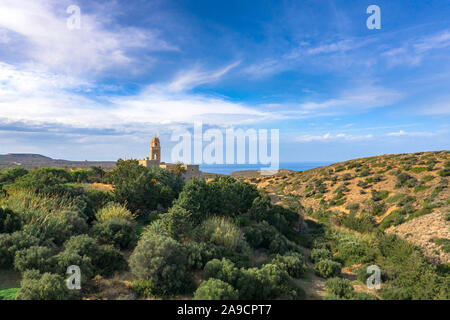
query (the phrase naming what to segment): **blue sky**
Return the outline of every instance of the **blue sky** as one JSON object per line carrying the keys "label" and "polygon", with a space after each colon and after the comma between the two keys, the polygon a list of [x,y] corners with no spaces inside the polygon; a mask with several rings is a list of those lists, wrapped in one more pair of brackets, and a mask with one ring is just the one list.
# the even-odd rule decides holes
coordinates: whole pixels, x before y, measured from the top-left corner
{"label": "blue sky", "polygon": [[[181,1],[112,1],[0,0],[0,153],[38,153],[54,157],[78,160],[114,160],[118,158],[140,158],[147,155],[150,138],[156,133],[162,138],[164,160],[169,160],[172,130],[192,127],[194,121],[202,121],[206,127],[264,128],[280,130],[280,162],[336,161],[372,155],[450,149],[450,1],[371,0],[345,1],[334,0],[276,1],[185,0]],[[366,8],[373,3],[381,8],[381,29],[368,30]],[[66,25],[68,5],[81,7],[81,29],[69,30]]]}

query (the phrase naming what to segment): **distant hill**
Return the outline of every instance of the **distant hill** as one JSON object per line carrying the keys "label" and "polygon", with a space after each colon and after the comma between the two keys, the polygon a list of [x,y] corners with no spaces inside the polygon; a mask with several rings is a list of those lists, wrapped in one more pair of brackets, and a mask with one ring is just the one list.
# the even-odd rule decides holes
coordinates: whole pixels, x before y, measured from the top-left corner
{"label": "distant hill", "polygon": [[88,168],[93,166],[97,166],[106,169],[111,169],[115,167],[115,161],[75,161],[56,159],[37,154],[7,154],[5,155],[0,155],[0,168],[10,168],[21,167],[25,168],[42,167],[61,168],[65,167]]}
{"label": "distant hill", "polygon": [[444,151],[408,154],[385,155],[351,160],[301,172],[285,172],[270,176],[261,176],[253,172],[236,172],[234,176],[254,184],[268,192],[273,201],[287,204],[297,203],[303,206],[306,214],[312,215],[312,218],[329,217],[342,228],[360,229],[364,224],[368,224],[367,220],[354,218],[370,215],[373,220],[369,228],[384,230],[388,233],[394,233],[419,246],[432,261],[450,264],[450,188],[449,184],[450,168],[450,151]]}

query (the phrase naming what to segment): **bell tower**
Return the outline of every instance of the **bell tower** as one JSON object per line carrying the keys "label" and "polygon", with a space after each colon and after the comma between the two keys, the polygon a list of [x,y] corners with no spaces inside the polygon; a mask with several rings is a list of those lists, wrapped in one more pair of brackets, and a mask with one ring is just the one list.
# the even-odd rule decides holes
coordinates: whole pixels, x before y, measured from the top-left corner
{"label": "bell tower", "polygon": [[151,144],[150,153],[150,159],[153,160],[157,160],[159,164],[161,161],[161,152],[160,141],[158,137],[154,137],[152,140]]}

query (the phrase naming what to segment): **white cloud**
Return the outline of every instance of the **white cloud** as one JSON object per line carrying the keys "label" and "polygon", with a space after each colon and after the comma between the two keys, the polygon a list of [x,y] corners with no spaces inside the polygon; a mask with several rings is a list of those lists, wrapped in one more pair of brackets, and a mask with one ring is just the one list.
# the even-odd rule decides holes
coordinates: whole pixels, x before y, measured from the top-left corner
{"label": "white cloud", "polygon": [[423,52],[435,49],[441,49],[450,46],[450,31],[446,30],[438,34],[436,34],[430,37],[423,38],[413,45],[417,52]]}
{"label": "white cloud", "polygon": [[430,36],[422,37],[419,39],[410,39],[401,46],[399,47],[389,49],[381,53],[381,56],[385,58],[390,66],[403,65],[418,66],[425,58],[427,53],[432,51],[446,48],[450,46],[450,31],[444,30]]}
{"label": "white cloud", "polygon": [[398,137],[401,136],[420,137],[430,137],[436,134],[432,133],[433,132],[408,132],[401,130],[397,132],[392,132],[385,134],[388,136]]}
{"label": "white cloud", "polygon": [[127,65],[134,60],[129,50],[143,47],[147,50],[174,50],[178,49],[159,39],[157,32],[128,27],[117,28],[101,14],[85,13],[81,7],[81,28],[72,30],[67,29],[66,21],[69,16],[65,10],[74,1],[62,0],[36,0],[30,1],[0,0],[0,40],[8,42],[8,47],[16,50],[9,51],[4,49],[2,55],[13,55],[16,60],[22,59],[35,69],[69,73],[74,74],[84,74],[88,72],[98,72],[113,67]]}
{"label": "white cloud", "polygon": [[356,42],[356,43],[352,40],[348,39],[332,43],[322,44],[318,46],[310,48],[306,50],[307,54],[313,55],[318,54],[327,53],[340,52],[344,52],[358,48],[362,46],[364,44],[360,42]]}
{"label": "white cloud", "polygon": [[241,63],[238,61],[218,70],[212,71],[202,71],[197,68],[192,69],[178,74],[176,78],[169,84],[167,88],[172,91],[178,91],[187,90],[202,84],[215,82]]}
{"label": "white cloud", "polygon": [[403,95],[399,92],[392,89],[377,86],[370,85],[362,87],[354,88],[350,90],[346,90],[339,95],[338,97],[319,102],[307,102],[300,105],[300,109],[305,110],[322,110],[326,109],[338,113],[345,111],[354,111],[371,109],[372,108],[388,106],[400,100]]}
{"label": "white cloud", "polygon": [[[96,87],[91,84],[80,82],[76,79],[48,73],[25,71],[4,63],[0,63],[0,118],[8,122],[19,122],[33,124],[55,124],[83,128],[114,128],[120,130],[127,130],[137,125],[141,126],[155,124],[183,123],[197,121],[202,121],[206,124],[224,125],[229,124],[248,123],[277,118],[275,114],[261,111],[244,104],[228,101],[224,98],[192,94],[183,91],[173,92],[170,84],[165,86],[160,84],[146,87],[139,94],[124,96],[104,96],[98,97],[101,102],[89,98],[80,92],[74,90],[84,86],[95,91]],[[211,72],[217,75],[219,72]]]}
{"label": "white cloud", "polygon": [[276,73],[282,72],[290,67],[288,61],[281,59],[265,59],[264,61],[256,63],[251,64],[243,69],[242,72],[247,75],[258,78],[258,77],[262,77]]}
{"label": "white cloud", "polygon": [[373,138],[373,135],[369,134],[365,135],[353,135],[342,133],[335,134],[327,133],[326,134],[320,135],[304,135],[296,137],[295,141],[302,142],[311,142],[315,141],[319,142],[336,141],[356,141],[365,140]]}
{"label": "white cloud", "polygon": [[425,105],[420,107],[419,114],[430,115],[450,115],[450,97],[446,96],[442,97],[440,97],[441,102],[431,103],[433,104],[427,104]]}

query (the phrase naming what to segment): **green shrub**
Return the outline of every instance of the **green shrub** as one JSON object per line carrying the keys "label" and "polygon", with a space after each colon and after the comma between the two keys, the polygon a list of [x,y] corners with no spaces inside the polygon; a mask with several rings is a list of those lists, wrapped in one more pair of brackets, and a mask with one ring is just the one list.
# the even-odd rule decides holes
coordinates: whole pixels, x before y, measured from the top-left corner
{"label": "green shrub", "polygon": [[18,292],[20,288],[18,287],[11,287],[13,288],[8,288],[0,289],[0,301],[3,300],[15,300]]}
{"label": "green shrub", "polygon": [[386,235],[380,234],[377,238],[377,245],[380,255],[377,259],[376,263],[384,273],[382,276],[383,281],[389,281],[390,287],[386,287],[382,289],[381,294],[384,299],[449,299],[448,284],[448,279],[440,277],[433,266],[427,260],[421,252],[421,251],[406,241],[393,235]]}
{"label": "green shrub", "polygon": [[245,241],[245,237],[243,232],[229,219],[225,218],[213,217],[205,221],[200,227],[198,236],[200,241],[212,243],[216,245],[225,247],[225,248],[241,250],[245,248],[247,244]]}
{"label": "green shrub", "polygon": [[234,263],[235,263],[237,267],[248,267],[250,264],[250,257],[251,251],[241,252],[231,249],[219,246],[211,245],[215,247],[215,254],[214,258],[226,258],[230,260]]}
{"label": "green shrub", "polygon": [[132,288],[138,297],[148,297],[152,296],[152,285],[150,281],[142,279],[137,279],[132,282]]}
{"label": "green shrub", "polygon": [[423,177],[423,181],[426,182],[432,181],[435,177],[436,176],[431,175],[427,175]]}
{"label": "green shrub", "polygon": [[441,246],[441,249],[446,253],[450,253],[450,240],[445,238],[436,238],[431,240],[433,242],[439,246]]}
{"label": "green shrub", "polygon": [[37,237],[42,241],[51,241],[58,245],[62,244],[72,236],[75,235],[86,233],[88,228],[85,219],[81,217],[76,211],[65,211],[60,215],[40,217],[24,225],[23,232]]}
{"label": "green shrub", "polygon": [[[367,280],[373,273],[374,272],[370,273],[367,272],[367,268],[371,265],[371,263],[368,263],[364,264],[360,267],[359,268],[357,272],[357,279],[365,285],[367,284]],[[385,270],[380,270],[381,274],[381,279],[383,280],[387,280],[387,277],[384,271]]]}
{"label": "green shrub", "polygon": [[450,276],[450,263],[446,263],[442,264],[438,264],[436,267],[436,272],[442,277],[446,277]]}
{"label": "green shrub", "polygon": [[53,250],[47,247],[37,246],[32,246],[32,247],[18,251],[16,253],[14,261],[14,265],[15,269],[22,272],[33,269],[38,270],[44,272],[52,271],[54,262],[53,258],[54,254]]}
{"label": "green shrub", "polygon": [[403,172],[403,173],[398,173],[395,187],[397,188],[406,187],[410,188],[415,187],[417,183],[417,179],[407,173]]}
{"label": "green shrub", "polygon": [[369,212],[370,214],[375,216],[384,214],[386,210],[386,205],[383,201],[379,201],[375,202],[376,201],[373,201],[369,203]]}
{"label": "green shrub", "polygon": [[212,244],[204,243],[190,242],[185,244],[183,248],[185,252],[187,260],[187,265],[189,269],[194,270],[202,270],[207,262],[222,255],[222,250],[218,247]]}
{"label": "green shrub", "polygon": [[358,203],[353,203],[348,205],[347,204],[346,209],[349,210],[351,212],[357,212],[360,208],[360,204]]}
{"label": "green shrub", "polygon": [[389,194],[389,191],[385,190],[380,190],[378,191],[373,189],[371,190],[372,196],[372,200],[377,201],[383,200],[388,198]]}
{"label": "green shrub", "polygon": [[241,269],[240,275],[238,279],[235,287],[239,292],[239,299],[248,300],[260,299],[264,300],[271,299],[303,299],[305,295],[304,291],[299,287],[292,283],[287,272],[280,269],[277,265],[271,264],[266,264],[261,269],[255,268],[245,269]]}
{"label": "green shrub", "polygon": [[86,187],[85,189],[84,187],[84,192],[92,205],[93,211],[96,212],[107,205],[109,203],[114,201],[114,197],[112,192],[110,191],[105,191],[96,189],[92,187]]}
{"label": "green shrub", "polygon": [[379,226],[379,229],[383,231],[393,225],[395,226],[400,224],[404,222],[406,213],[405,210],[398,209],[393,211],[388,215],[388,216],[383,219]]}
{"label": "green shrub", "polygon": [[428,189],[429,187],[430,189],[430,186],[422,185],[418,186],[417,185],[414,189],[414,191],[415,193],[423,191]]}
{"label": "green shrub", "polygon": [[39,240],[37,238],[19,231],[11,234],[0,234],[0,268],[8,269],[13,267],[14,259],[17,251],[39,245]]}
{"label": "green shrub", "polygon": [[177,196],[182,187],[183,183],[182,179],[176,176],[168,170],[157,167],[147,168],[139,165],[138,160],[120,160],[117,161],[116,166],[111,175],[113,181],[115,201],[125,205],[134,213],[138,214],[148,212],[157,208],[158,203],[167,208]]}
{"label": "green shrub", "polygon": [[290,250],[295,248],[290,247],[290,242],[287,238],[282,235],[278,233],[276,233],[270,244],[268,248],[268,251],[273,254],[280,253],[278,254],[283,254]]}
{"label": "green shrub", "polygon": [[62,276],[49,273],[40,274],[37,270],[31,270],[24,273],[21,283],[21,287],[16,297],[17,300],[68,300],[73,298],[73,293],[68,289]]}
{"label": "green shrub", "polygon": [[405,197],[405,195],[400,193],[396,194],[390,197],[386,200],[386,203],[390,203],[389,204],[398,202],[400,200]]}
{"label": "green shrub", "polygon": [[6,208],[7,209],[4,209],[0,207],[0,233],[12,233],[21,229],[22,225],[19,216],[11,210]]}
{"label": "green shrub", "polygon": [[363,177],[365,177],[372,174],[372,171],[371,173],[370,169],[371,168],[365,167],[360,171],[360,175],[358,176]]}
{"label": "green shrub", "polygon": [[17,179],[27,174],[29,172],[25,169],[21,168],[11,168],[4,170],[0,171],[0,186],[4,184],[10,184],[14,183]]}
{"label": "green shrub", "polygon": [[255,186],[250,184],[238,181],[231,177],[219,177],[208,183],[203,180],[194,179],[187,183],[180,194],[178,199],[176,200],[176,204],[191,212],[194,224],[198,224],[210,216],[235,216],[248,211],[252,206],[254,199],[260,196]]}
{"label": "green shrub", "polygon": [[315,248],[317,249],[312,249],[310,254],[310,258],[313,263],[319,262],[319,261],[332,258],[332,254],[331,253],[328,249],[324,248]]}
{"label": "green shrub", "polygon": [[351,296],[351,300],[378,300],[378,298],[374,295],[369,293],[363,292],[354,292],[352,298]]}
{"label": "green shrub", "polygon": [[202,278],[206,280],[213,278],[222,280],[233,285],[235,284],[240,274],[239,269],[235,267],[235,264],[228,259],[224,258],[222,260],[214,259],[206,263],[205,267],[202,274]]}
{"label": "green shrub", "polygon": [[127,269],[127,265],[126,261],[121,253],[110,246],[104,245],[99,245],[95,239],[90,237],[87,235],[81,235],[79,236],[75,236],[69,239],[64,245],[66,250],[76,253],[81,256],[85,256],[91,259],[92,264],[94,268],[94,274],[99,274],[105,276],[110,275],[117,271],[122,271]]}
{"label": "green shrub", "polygon": [[326,294],[323,298],[323,300],[348,300],[344,298],[333,294]]}
{"label": "green shrub", "polygon": [[75,265],[80,267],[81,273],[81,280],[82,286],[85,281],[91,279],[94,275],[94,268],[91,262],[91,258],[87,256],[81,256],[77,253],[73,251],[69,250],[65,250],[57,254],[54,258],[54,265],[55,263],[54,269],[55,273],[64,276],[66,275],[67,269],[70,266]]}
{"label": "green shrub", "polygon": [[24,224],[23,232],[38,238],[42,241],[52,241],[59,245],[61,244],[73,235],[86,233],[88,228],[87,223],[87,217],[84,213],[87,204],[81,199],[74,199],[63,196],[47,196],[36,194],[30,191],[24,190],[12,190],[5,202],[7,206],[19,215]]}
{"label": "green shrub", "polygon": [[100,223],[96,223],[93,227],[91,233],[93,237],[97,239],[100,243],[105,244],[110,244],[118,247],[122,249],[132,248],[136,245],[137,237],[135,229],[135,224],[129,220],[123,219],[112,219]]}
{"label": "green shrub", "polygon": [[162,222],[165,226],[169,236],[177,240],[184,240],[188,239],[192,237],[193,229],[193,224],[192,213],[181,207],[177,205],[175,205],[169,209],[167,213],[162,216]]}
{"label": "green shrub", "polygon": [[319,261],[314,264],[314,269],[316,274],[324,278],[328,278],[337,276],[340,274],[341,270],[341,266],[339,263],[332,260],[326,259],[324,259]]}
{"label": "green shrub", "polygon": [[409,196],[404,196],[397,202],[398,206],[405,206],[409,204],[413,204],[416,200],[417,199],[413,196],[407,195]]}
{"label": "green shrub", "polygon": [[373,217],[369,214],[363,211],[357,218],[353,212],[347,215],[343,215],[339,216],[337,222],[341,225],[353,230],[363,233],[372,232],[375,227],[375,221]]}
{"label": "green shrub", "polygon": [[96,259],[90,258],[93,262],[94,266],[97,271],[96,273],[105,276],[109,276],[117,272],[125,271],[128,269],[128,265],[122,253],[111,246],[107,245],[101,245],[99,249],[99,255]]}
{"label": "green shrub", "polygon": [[231,285],[218,279],[212,279],[202,282],[195,292],[194,295],[194,299],[199,300],[237,300],[239,296],[238,291],[234,289]]}
{"label": "green shrub", "polygon": [[70,172],[71,178],[73,182],[84,183],[102,182],[103,179],[106,174],[106,172],[100,167],[92,167],[88,169],[83,169],[75,170]]}
{"label": "green shrub", "polygon": [[446,177],[450,176],[450,161],[446,161],[448,162],[445,162],[442,170],[438,171],[438,174],[442,177]]}
{"label": "green shrub", "polygon": [[412,298],[411,297],[406,288],[392,287],[386,287],[381,290],[381,296],[383,300],[409,300]]}
{"label": "green shrub", "polygon": [[266,194],[262,194],[262,195],[258,197],[253,200],[252,206],[249,211],[251,219],[259,222],[265,220],[267,220],[267,216],[268,216],[272,208],[270,197]]}
{"label": "green shrub", "polygon": [[328,294],[336,295],[337,296],[343,298],[349,299],[353,296],[354,292],[354,289],[350,281],[346,279],[336,277],[328,279],[325,283],[325,287]]}
{"label": "green shrub", "polygon": [[122,219],[130,221],[134,221],[135,217],[125,206],[118,203],[111,202],[106,205],[106,206],[102,208],[96,213],[96,217],[97,221],[102,222],[104,222],[115,219]]}
{"label": "green shrub", "polygon": [[308,248],[312,248],[314,240],[314,236],[310,234],[299,234],[296,240],[296,243],[303,247]]}
{"label": "green shrub", "polygon": [[418,174],[427,170],[427,167],[415,167],[410,170],[414,173],[417,174]]}
{"label": "green shrub", "polygon": [[163,236],[170,237],[170,232],[169,234],[167,223],[163,220],[165,219],[157,219],[144,228],[142,233],[141,235],[141,239],[146,239],[144,238],[151,237],[161,235]]}
{"label": "green shrub", "polygon": [[354,241],[353,239],[349,239],[340,242],[336,248],[337,254],[334,258],[346,266],[351,266],[351,265],[364,263],[370,261],[374,258],[374,254],[369,246],[366,242],[360,241]]}
{"label": "green shrub", "polygon": [[274,227],[269,225],[265,220],[263,222],[247,227],[243,229],[247,241],[250,246],[255,249],[260,248],[268,248],[272,240],[276,235],[277,231]]}
{"label": "green shrub", "polygon": [[307,268],[304,257],[300,253],[296,252],[289,252],[283,255],[277,254],[273,260],[270,263],[278,266],[282,270],[287,272],[291,277],[295,278],[299,278],[303,275]]}
{"label": "green shrub", "polygon": [[187,271],[187,261],[185,253],[180,244],[170,238],[162,236],[153,236],[140,240],[130,259],[130,264],[131,270],[135,276],[139,279],[147,280],[151,286],[150,290],[154,295],[169,296],[186,292],[189,288],[191,280]]}
{"label": "green shrub", "polygon": [[29,172],[25,175],[16,180],[15,185],[22,188],[32,189],[35,191],[42,193],[50,193],[53,191],[52,187],[59,185],[65,184],[71,181],[71,177],[69,173],[63,169],[49,168],[43,168],[39,169],[36,169]]}
{"label": "green shrub", "polygon": [[433,212],[433,208],[431,207],[425,207],[423,208],[418,210],[410,214],[409,215],[407,219],[404,221],[409,221],[415,218],[432,213]]}

